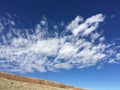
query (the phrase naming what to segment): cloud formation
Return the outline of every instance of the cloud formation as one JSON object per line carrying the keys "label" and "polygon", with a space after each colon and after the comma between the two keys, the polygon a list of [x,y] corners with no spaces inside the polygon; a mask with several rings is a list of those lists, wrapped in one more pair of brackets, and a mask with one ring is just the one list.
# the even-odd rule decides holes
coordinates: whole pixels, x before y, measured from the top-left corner
{"label": "cloud formation", "polygon": [[58,31],[61,27],[57,26],[58,25],[53,25],[52,24],[53,28],[52,34],[50,33],[47,21],[45,20],[41,20],[41,22],[34,27],[28,28],[21,28],[17,27],[15,21],[10,18],[9,19],[1,18],[0,23],[0,70],[14,72],[12,71],[19,72],[29,72],[40,71],[38,72],[55,71],[61,69],[66,69],[76,68],[78,69],[93,66],[100,62],[117,63],[119,62],[120,58],[120,53],[112,48],[113,43],[107,44],[105,44],[105,37],[97,30],[101,23],[105,20],[105,16],[101,14],[97,14],[88,18],[85,20],[80,16],[78,16],[70,23],[64,27],[64,31],[62,33],[58,33],[54,27],[55,26],[57,27]]}

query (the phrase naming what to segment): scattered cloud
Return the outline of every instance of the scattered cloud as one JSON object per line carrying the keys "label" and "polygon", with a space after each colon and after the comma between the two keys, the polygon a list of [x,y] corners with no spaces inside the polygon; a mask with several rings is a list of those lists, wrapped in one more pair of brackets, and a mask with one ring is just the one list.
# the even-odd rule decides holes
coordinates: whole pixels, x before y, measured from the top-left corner
{"label": "scattered cloud", "polygon": [[111,15],[111,18],[114,18],[115,16],[116,15]]}
{"label": "scattered cloud", "polygon": [[116,59],[120,60],[120,53],[117,53],[116,55]]}
{"label": "scattered cloud", "polygon": [[120,62],[120,53],[116,53],[114,58],[110,59],[109,62],[110,63],[114,63],[119,64]]}
{"label": "scattered cloud", "polygon": [[[58,30],[62,28],[57,25],[53,25],[53,29],[52,34],[51,34],[48,26],[46,22],[46,20],[43,20],[34,27],[29,28],[31,29],[24,28],[20,28],[16,27],[16,22],[12,20],[12,21],[9,20],[3,21],[1,19],[0,26],[0,70],[8,71],[25,72],[32,72],[37,71],[41,72],[54,71],[61,69],[66,69],[76,68],[78,69],[93,66],[100,62],[105,62],[107,58],[108,59],[110,59],[106,62],[111,63],[113,63],[120,60],[120,53],[119,53],[115,50],[113,50],[112,46],[113,45],[104,43],[105,39],[105,38],[97,29],[100,25],[105,19],[105,16],[101,14],[97,14],[97,15],[92,16],[85,20],[80,16],[77,16],[72,22],[65,26],[66,25],[60,25],[66,29],[61,33],[57,32],[56,29]],[[117,56],[112,56],[114,54]],[[102,67],[98,67],[98,69],[100,68]]]}
{"label": "scattered cloud", "polygon": [[67,26],[67,29],[72,31],[73,35],[75,35],[75,36],[79,34],[79,35],[84,36],[88,35],[89,34],[98,28],[99,24],[99,23],[104,21],[104,16],[102,14],[98,14],[96,15],[91,17],[85,20],[84,23],[80,24],[78,24],[82,21],[80,20],[84,20],[80,18],[80,15],[78,18],[78,15],[75,19],[75,21],[72,21],[70,25]]}

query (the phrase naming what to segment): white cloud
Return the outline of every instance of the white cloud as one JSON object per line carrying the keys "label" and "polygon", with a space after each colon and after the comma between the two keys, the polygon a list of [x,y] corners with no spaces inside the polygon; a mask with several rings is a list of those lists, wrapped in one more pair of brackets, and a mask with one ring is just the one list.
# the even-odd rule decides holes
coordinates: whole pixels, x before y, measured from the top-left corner
{"label": "white cloud", "polygon": [[[93,66],[97,64],[99,62],[103,62],[105,58],[110,58],[113,53],[117,54],[116,55],[115,58],[120,59],[120,54],[116,53],[115,51],[111,50],[111,44],[104,44],[105,37],[98,32],[97,29],[99,27],[99,23],[104,21],[104,16],[101,14],[97,14],[83,21],[83,19],[81,16],[77,16],[68,26],[65,26],[66,30],[61,33],[55,32],[50,35],[48,29],[49,29],[47,25],[43,27],[43,26],[40,25],[45,25],[47,21],[41,21],[39,25],[38,23],[33,29],[27,29],[23,30],[24,32],[19,28],[15,28],[11,27],[6,34],[1,33],[1,37],[0,35],[1,40],[0,45],[0,69],[7,71],[29,72],[40,71],[38,72],[55,71],[59,69],[83,68]],[[67,30],[71,31],[73,35],[69,34],[67,34]],[[62,28],[58,26],[60,25],[56,25],[58,30]],[[112,63],[113,57],[110,61],[107,61]],[[3,28],[7,28],[3,25],[2,24]],[[15,23],[14,26],[16,25]],[[29,32],[31,31],[32,33]],[[59,35],[61,36],[56,36]]]}
{"label": "white cloud", "polygon": [[1,22],[0,24],[0,33],[3,31],[4,27]]}
{"label": "white cloud", "polygon": [[92,36],[90,36],[93,41],[99,38],[100,36],[101,35],[97,32],[93,34],[90,35]]}
{"label": "white cloud", "polygon": [[[85,23],[79,24],[79,19],[76,20],[76,19],[73,21],[71,21],[73,22],[66,27],[70,27],[68,28],[67,29],[72,31],[73,35],[75,35],[75,36],[81,33],[83,37],[84,36],[85,36],[89,34],[93,31],[97,29],[99,25],[99,23],[104,21],[104,16],[102,14],[98,14],[96,15],[91,17],[85,20],[87,21],[83,22]],[[76,18],[77,18],[77,17],[76,16]],[[77,21],[78,21],[78,22],[77,23]],[[74,22],[76,23],[73,23]]]}
{"label": "white cloud", "polygon": [[99,41],[102,42],[105,40],[105,37],[100,37]]}
{"label": "white cloud", "polygon": [[81,16],[77,16],[75,19],[75,20],[72,21],[66,28],[67,30],[71,30],[79,26],[79,24],[83,22],[83,18]]}
{"label": "white cloud", "polygon": [[120,53],[115,53],[115,57],[110,59],[109,62],[110,63],[114,63],[119,64],[120,62]]}
{"label": "white cloud", "polygon": [[47,23],[43,20],[39,23],[41,23],[41,25],[45,25]]}
{"label": "white cloud", "polygon": [[117,53],[116,55],[116,59],[120,60],[120,53]]}
{"label": "white cloud", "polygon": [[58,53],[57,52],[59,46],[58,43],[59,45],[59,40],[55,38],[51,39],[45,40],[42,40],[38,41],[30,46],[29,49],[31,52],[37,53],[48,56],[54,56]]}
{"label": "white cloud", "polygon": [[78,49],[79,48],[72,45],[70,44],[72,43],[64,43],[60,48],[59,52],[58,53],[58,57],[62,59],[69,59],[77,53]]}
{"label": "white cloud", "polygon": [[115,16],[116,15],[111,15],[111,18],[114,18]]}

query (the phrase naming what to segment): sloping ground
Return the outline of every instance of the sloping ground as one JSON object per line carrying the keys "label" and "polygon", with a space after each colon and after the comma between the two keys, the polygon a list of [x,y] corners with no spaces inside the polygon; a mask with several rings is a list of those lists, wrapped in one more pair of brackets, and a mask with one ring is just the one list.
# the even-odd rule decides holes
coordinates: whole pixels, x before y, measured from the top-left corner
{"label": "sloping ground", "polygon": [[85,90],[83,89],[77,88],[63,84],[58,83],[45,80],[35,79],[36,78],[31,78],[20,76],[15,75],[6,73],[0,72],[0,90]]}

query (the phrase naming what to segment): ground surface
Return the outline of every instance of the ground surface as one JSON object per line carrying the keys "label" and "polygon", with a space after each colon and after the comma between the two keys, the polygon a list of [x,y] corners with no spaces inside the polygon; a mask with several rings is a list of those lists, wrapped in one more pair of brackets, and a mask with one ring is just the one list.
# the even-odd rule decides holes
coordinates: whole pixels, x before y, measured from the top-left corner
{"label": "ground surface", "polygon": [[52,82],[44,80],[37,79],[24,77],[20,76],[18,76],[6,73],[1,73],[0,71],[0,90],[84,90],[82,89],[77,88],[70,86],[54,82]]}

